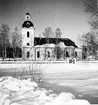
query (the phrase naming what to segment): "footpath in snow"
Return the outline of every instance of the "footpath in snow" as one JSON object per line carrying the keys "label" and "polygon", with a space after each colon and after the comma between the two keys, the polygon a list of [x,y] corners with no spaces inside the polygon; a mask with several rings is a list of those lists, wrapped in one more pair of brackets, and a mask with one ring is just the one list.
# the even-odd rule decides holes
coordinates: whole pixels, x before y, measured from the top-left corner
{"label": "footpath in snow", "polygon": [[0,78],[0,105],[90,105],[90,103],[86,100],[82,100],[74,98],[76,97],[71,93],[67,93],[63,92],[59,94],[54,93],[52,90],[47,90],[43,88],[39,88],[38,84],[34,82],[30,82],[32,81],[30,79],[24,80],[22,80],[10,77],[4,77]]}

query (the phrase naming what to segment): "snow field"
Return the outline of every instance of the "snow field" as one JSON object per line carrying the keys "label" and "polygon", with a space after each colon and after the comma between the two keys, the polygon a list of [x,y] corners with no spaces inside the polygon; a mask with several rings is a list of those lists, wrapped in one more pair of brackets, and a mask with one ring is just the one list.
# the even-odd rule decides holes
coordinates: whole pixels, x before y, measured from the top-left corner
{"label": "snow field", "polygon": [[0,78],[0,105],[90,105],[90,103],[86,100],[80,100],[76,99],[74,95],[72,93],[68,93],[62,92],[61,94],[57,94],[55,93],[51,90],[47,90],[43,88],[39,88],[37,83],[33,82],[32,83],[30,79],[24,80],[22,80],[10,77],[4,77]]}

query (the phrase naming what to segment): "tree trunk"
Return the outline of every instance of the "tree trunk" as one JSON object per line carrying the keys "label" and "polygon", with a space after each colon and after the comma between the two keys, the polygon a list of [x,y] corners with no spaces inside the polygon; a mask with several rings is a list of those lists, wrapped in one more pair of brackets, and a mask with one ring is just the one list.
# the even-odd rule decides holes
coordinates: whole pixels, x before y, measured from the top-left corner
{"label": "tree trunk", "polygon": [[2,53],[2,59],[4,62],[4,48],[3,46]]}
{"label": "tree trunk", "polygon": [[16,57],[16,55],[15,57],[16,51],[16,47],[13,47],[13,56],[14,62]]}
{"label": "tree trunk", "polygon": [[6,45],[4,48],[4,56],[6,59]]}

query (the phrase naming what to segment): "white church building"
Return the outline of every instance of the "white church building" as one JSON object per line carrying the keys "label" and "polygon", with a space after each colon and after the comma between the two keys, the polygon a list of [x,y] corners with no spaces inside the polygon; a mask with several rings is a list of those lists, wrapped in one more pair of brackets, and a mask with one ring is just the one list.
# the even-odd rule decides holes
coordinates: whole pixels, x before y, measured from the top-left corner
{"label": "white church building", "polygon": [[[31,16],[29,12],[28,11],[25,15],[25,20],[22,25],[22,31],[21,29],[22,37],[22,59],[25,60],[42,60],[40,61],[45,60],[66,60],[66,58],[70,57],[74,57],[81,56],[81,53],[79,53],[77,45],[75,45],[75,43],[71,40],[68,38],[58,38],[58,45],[57,43],[56,45],[56,41],[57,39],[55,38],[47,38],[49,39],[42,37],[36,37],[35,30],[35,28],[32,22],[31,21]],[[55,52],[54,54],[55,51],[54,51],[56,47],[57,46],[58,46],[62,49],[61,56],[58,52],[58,56]],[[47,42],[48,39],[48,44]]]}

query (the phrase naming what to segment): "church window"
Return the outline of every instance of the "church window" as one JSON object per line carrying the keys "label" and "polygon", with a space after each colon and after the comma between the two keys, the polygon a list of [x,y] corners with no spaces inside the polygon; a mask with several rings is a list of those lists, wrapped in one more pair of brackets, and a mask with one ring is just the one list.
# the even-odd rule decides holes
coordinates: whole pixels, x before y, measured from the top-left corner
{"label": "church window", "polygon": [[48,57],[50,57],[50,52],[48,50]]}
{"label": "church window", "polygon": [[30,52],[28,50],[27,54],[27,58],[31,57],[30,56]]}
{"label": "church window", "polygon": [[27,15],[27,20],[29,20],[29,17]]}
{"label": "church window", "polygon": [[69,57],[69,54],[67,50],[66,53],[66,57]]}
{"label": "church window", "polygon": [[40,52],[38,50],[37,54],[37,58],[41,57],[40,56]]}
{"label": "church window", "polygon": [[30,46],[30,43],[27,43],[27,46]]}
{"label": "church window", "polygon": [[30,33],[28,31],[27,33],[27,37],[29,38],[30,37]]}
{"label": "church window", "polygon": [[77,57],[77,52],[75,52],[75,57]]}

